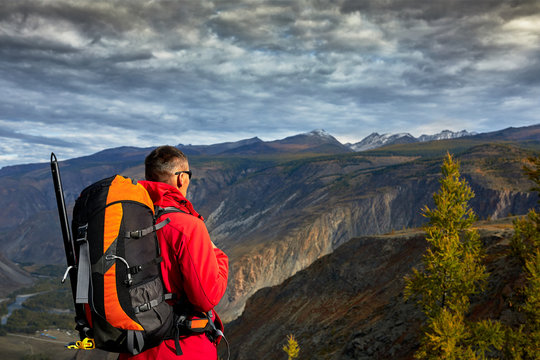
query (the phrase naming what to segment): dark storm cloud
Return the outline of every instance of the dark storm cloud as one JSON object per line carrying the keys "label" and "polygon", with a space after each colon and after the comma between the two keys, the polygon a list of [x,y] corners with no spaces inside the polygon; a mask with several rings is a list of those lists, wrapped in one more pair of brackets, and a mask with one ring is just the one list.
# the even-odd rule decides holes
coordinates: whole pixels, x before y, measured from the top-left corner
{"label": "dark storm cloud", "polygon": [[[243,0],[231,1],[43,1],[23,0],[0,3],[0,87],[5,95],[0,98],[0,126],[5,141],[0,150],[7,152],[22,141],[47,146],[61,144],[47,139],[60,138],[67,144],[78,143],[72,150],[73,155],[120,145],[148,146],[165,142],[211,143],[255,136],[277,138],[317,128],[324,128],[344,141],[356,141],[373,131],[430,133],[444,129],[486,131],[495,123],[500,127],[537,123],[540,64],[540,4],[536,1],[432,1],[406,0],[328,1],[320,0],[268,1]],[[83,134],[75,139],[69,131]]]}
{"label": "dark storm cloud", "polygon": [[75,143],[62,140],[58,138],[52,138],[41,136],[37,136],[19,133],[5,129],[0,129],[0,138],[15,139],[23,141],[31,144],[48,145],[62,147],[72,147],[76,145]]}

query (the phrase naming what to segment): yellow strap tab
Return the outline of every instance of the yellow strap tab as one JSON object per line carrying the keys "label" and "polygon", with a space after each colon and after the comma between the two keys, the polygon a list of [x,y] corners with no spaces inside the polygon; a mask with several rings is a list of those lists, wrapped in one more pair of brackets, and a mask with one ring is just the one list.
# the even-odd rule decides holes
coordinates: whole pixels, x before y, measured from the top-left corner
{"label": "yellow strap tab", "polygon": [[79,341],[72,343],[67,344],[66,347],[68,349],[73,349],[78,350],[76,349],[90,350],[95,349],[95,346],[94,339],[90,338],[86,338],[81,341]]}

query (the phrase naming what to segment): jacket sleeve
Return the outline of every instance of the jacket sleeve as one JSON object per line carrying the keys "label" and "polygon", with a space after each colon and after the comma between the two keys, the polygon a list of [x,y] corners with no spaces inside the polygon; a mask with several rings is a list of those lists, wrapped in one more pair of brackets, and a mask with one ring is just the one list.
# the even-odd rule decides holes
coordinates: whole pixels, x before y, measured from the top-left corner
{"label": "jacket sleeve", "polygon": [[211,240],[204,222],[198,219],[194,219],[188,233],[184,233],[185,239],[184,249],[180,255],[180,270],[184,278],[183,280],[184,290],[190,302],[197,310],[204,311],[209,311],[218,304],[226,290],[228,275],[228,257],[224,252],[214,246]]}

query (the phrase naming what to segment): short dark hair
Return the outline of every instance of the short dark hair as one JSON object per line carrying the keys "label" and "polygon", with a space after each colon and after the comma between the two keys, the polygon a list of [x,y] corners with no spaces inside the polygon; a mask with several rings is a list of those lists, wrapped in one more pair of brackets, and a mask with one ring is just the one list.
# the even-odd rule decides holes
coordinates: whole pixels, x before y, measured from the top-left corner
{"label": "short dark hair", "polygon": [[162,182],[169,176],[179,167],[187,170],[188,162],[186,155],[181,151],[175,147],[167,145],[155,148],[145,159],[145,176],[146,180],[153,181]]}

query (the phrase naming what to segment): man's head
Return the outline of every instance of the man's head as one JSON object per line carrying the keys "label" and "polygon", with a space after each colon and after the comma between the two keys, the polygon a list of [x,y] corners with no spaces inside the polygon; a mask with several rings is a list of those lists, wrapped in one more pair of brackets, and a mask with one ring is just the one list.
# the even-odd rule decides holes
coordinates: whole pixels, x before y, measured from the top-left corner
{"label": "man's head", "polygon": [[145,176],[146,180],[166,183],[177,188],[185,196],[189,185],[191,174],[189,171],[188,159],[183,152],[172,146],[165,145],[155,148],[145,159]]}

